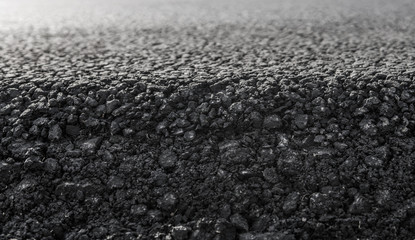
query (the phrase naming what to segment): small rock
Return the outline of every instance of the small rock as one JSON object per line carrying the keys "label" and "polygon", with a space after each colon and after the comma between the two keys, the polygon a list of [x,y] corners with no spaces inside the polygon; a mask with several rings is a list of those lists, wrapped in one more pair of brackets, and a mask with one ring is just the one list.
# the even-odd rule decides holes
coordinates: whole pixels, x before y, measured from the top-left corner
{"label": "small rock", "polygon": [[221,156],[222,161],[229,163],[231,162],[234,163],[244,163],[250,160],[250,152],[249,148],[241,147],[240,141],[236,140],[227,140],[220,143],[219,144],[219,148]]}
{"label": "small rock", "polygon": [[6,184],[10,181],[12,174],[12,166],[9,164],[5,162],[0,162],[0,183],[6,183]]}
{"label": "small rock", "polygon": [[185,128],[191,125],[191,123],[185,119],[177,119],[175,122],[178,127],[181,128]]}
{"label": "small rock", "polygon": [[315,157],[329,157],[333,155],[334,153],[333,149],[329,148],[316,148],[311,150],[310,149],[310,153]]}
{"label": "small rock", "polygon": [[323,135],[318,135],[314,137],[314,142],[319,143],[320,143],[324,142],[325,138],[325,136]]}
{"label": "small rock", "polygon": [[40,132],[40,130],[38,126],[34,125],[29,129],[29,133],[34,136],[37,136]]}
{"label": "small rock", "polygon": [[350,213],[355,214],[361,214],[369,211],[370,210],[370,206],[366,199],[364,197],[357,195],[354,200],[354,202],[350,205],[349,210]]}
{"label": "small rock", "polygon": [[94,99],[88,96],[85,101],[86,104],[91,107],[95,107],[98,106],[98,102]]}
{"label": "small rock", "polygon": [[76,184],[72,182],[66,182],[61,184],[56,187],[55,194],[59,196],[63,196],[67,197],[69,196],[73,196],[76,191],[79,190],[79,184]]}
{"label": "small rock", "polygon": [[287,175],[294,175],[298,174],[301,170],[302,166],[302,161],[299,154],[297,152],[290,150],[284,152],[279,156],[277,164],[278,164],[278,168],[279,172],[284,174]]}
{"label": "small rock", "polygon": [[196,135],[195,131],[191,130],[193,131],[189,131],[184,134],[184,139],[187,141],[191,141],[195,139]]}
{"label": "small rock", "polygon": [[34,125],[39,126],[44,126],[48,124],[49,120],[48,118],[42,117],[41,118],[37,118],[33,123]]}
{"label": "small rock", "polygon": [[20,114],[20,118],[24,119],[28,118],[33,115],[34,110],[29,108],[25,110]]}
{"label": "small rock", "polygon": [[121,128],[118,122],[116,121],[112,121],[110,125],[110,131],[111,135],[114,135],[121,131]]}
{"label": "small rock", "polygon": [[86,127],[89,128],[94,128],[100,125],[100,123],[98,119],[92,117],[88,117],[87,119],[82,121],[83,125],[84,123]]}
{"label": "small rock", "polygon": [[390,159],[391,155],[390,148],[387,146],[382,146],[377,148],[376,147],[375,152],[376,156],[380,158],[381,160],[386,161]]}
{"label": "small rock", "polygon": [[92,154],[96,152],[96,151],[99,147],[101,143],[102,139],[101,137],[97,137],[92,139],[87,140],[82,143],[81,148],[82,149],[84,153],[88,154]]}
{"label": "small rock", "polygon": [[393,117],[396,113],[396,111],[395,107],[388,103],[384,102],[380,105],[379,110],[380,115],[381,115],[385,116],[389,118]]}
{"label": "small rock", "polygon": [[33,143],[21,141],[22,140],[18,140],[13,142],[8,146],[8,149],[11,153],[13,158],[23,159],[26,157],[26,153],[32,148],[34,147]]}
{"label": "small rock", "polygon": [[[235,239],[236,231],[235,227],[225,219],[222,218],[221,220],[221,218],[217,220],[215,224],[214,229],[217,235],[216,234],[216,239]],[[198,238],[193,238],[196,239],[201,239],[200,237]],[[205,239],[209,239],[211,238],[207,238]]]}
{"label": "small rock", "polygon": [[304,114],[299,114],[295,116],[294,123],[299,129],[305,129],[308,123],[308,119],[309,119],[308,115]]}
{"label": "small rock", "polygon": [[20,95],[21,93],[22,92],[18,89],[14,88],[9,88],[8,91],[10,98],[12,99]]}
{"label": "small rock", "polygon": [[269,226],[269,222],[270,224],[271,218],[267,215],[261,215],[260,217],[256,219],[252,225],[252,227],[251,231],[262,232],[264,232]]}
{"label": "small rock", "polygon": [[247,221],[242,215],[238,214],[235,214],[230,217],[230,222],[239,230],[247,232],[249,230],[249,226]]}
{"label": "small rock", "polygon": [[166,121],[162,121],[164,122],[160,122],[156,127],[156,131],[157,133],[161,133],[161,132],[165,131],[168,125]]}
{"label": "small rock", "polygon": [[372,119],[363,119],[359,124],[360,127],[362,131],[363,131],[368,135],[372,135],[370,136],[376,135],[377,131],[376,125],[374,124]]}
{"label": "small rock", "polygon": [[231,214],[231,206],[229,204],[225,204],[220,208],[219,212],[221,217],[227,219]]}
{"label": "small rock", "polygon": [[335,143],[333,144],[335,148],[339,150],[343,150],[349,147],[348,146],[346,143],[337,142],[333,142]]}
{"label": "small rock", "polygon": [[387,190],[378,190],[375,196],[375,199],[378,204],[382,207],[383,207],[387,206],[390,201],[391,203],[392,196],[391,191]]}
{"label": "small rock", "polygon": [[[4,115],[2,116],[9,115],[11,113],[14,107],[13,105],[9,104],[5,105],[4,107],[0,108],[0,115]],[[29,109],[24,110],[26,111]]]}
{"label": "small rock", "polygon": [[295,192],[291,193],[287,196],[285,201],[283,207],[282,207],[285,214],[290,214],[294,212],[297,208],[298,202],[300,198],[300,193],[298,192]]}
{"label": "small rock", "polygon": [[49,129],[48,139],[51,141],[57,141],[61,139],[62,135],[62,131],[58,124],[54,125]]}
{"label": "small rock", "polygon": [[188,235],[189,235],[191,229],[188,227],[181,225],[177,225],[179,226],[174,226],[172,229],[171,234],[173,238],[173,239],[178,240],[183,240],[188,239]]}
{"label": "small rock", "polygon": [[43,168],[43,162],[41,161],[41,157],[32,155],[25,160],[24,164],[24,168],[27,170],[33,171],[38,170]]}
{"label": "small rock", "polygon": [[102,227],[96,227],[92,229],[91,234],[94,237],[92,238],[99,239],[104,239],[108,232],[107,228],[100,226]]}
{"label": "small rock", "polygon": [[53,158],[49,158],[44,161],[44,167],[45,171],[49,172],[50,173],[55,173],[60,170],[60,166],[57,160]]}
{"label": "small rock", "polygon": [[289,146],[289,140],[286,134],[282,134],[278,135],[278,142],[279,140],[278,147],[281,148],[285,148]]}
{"label": "small rock", "polygon": [[123,187],[124,185],[124,180],[121,178],[117,176],[111,176],[108,181],[107,184],[110,189],[118,189]]}
{"label": "small rock", "polygon": [[264,119],[263,126],[266,128],[271,129],[280,128],[282,126],[282,122],[280,117],[279,116],[274,114],[274,115],[269,116]]}
{"label": "small rock", "polygon": [[123,136],[126,137],[132,137],[134,134],[134,130],[130,128],[127,128],[123,129]]}
{"label": "small rock", "polygon": [[375,156],[368,156],[366,157],[365,158],[365,164],[369,166],[369,167],[380,168],[383,166],[383,160]]}
{"label": "small rock", "polygon": [[249,117],[251,121],[253,127],[258,128],[260,128],[262,124],[263,120],[262,121],[262,116],[259,112],[255,111],[251,112],[251,113]]}
{"label": "small rock", "polygon": [[139,205],[134,205],[132,206],[130,211],[132,215],[137,216],[143,216],[147,213],[148,209],[146,205],[142,204],[137,204]]}
{"label": "small rock", "polygon": [[175,167],[177,160],[178,159],[176,154],[173,152],[169,150],[165,150],[160,156],[159,159],[159,163],[162,168],[167,169]]}
{"label": "small rock", "polygon": [[116,108],[120,106],[121,103],[120,102],[118,99],[112,99],[114,100],[107,101],[106,106],[106,112],[109,114],[113,112]]}
{"label": "small rock", "polygon": [[328,197],[326,194],[318,193],[312,193],[310,197],[310,209],[314,212],[320,214],[321,214],[327,211],[328,209]]}
{"label": "small rock", "polygon": [[243,110],[243,104],[240,102],[234,102],[236,103],[232,103],[229,108],[230,112],[235,113],[239,113],[243,112],[244,108]]}
{"label": "small rock", "polygon": [[174,211],[173,207],[174,208],[178,202],[178,200],[177,196],[173,193],[166,193],[164,196],[157,201],[160,208],[164,210],[173,211]]}
{"label": "small rock", "polygon": [[263,172],[263,176],[265,180],[271,183],[276,183],[278,178],[277,179],[277,174],[275,168],[266,168]]}
{"label": "small rock", "polygon": [[377,105],[381,102],[377,97],[373,96],[374,97],[370,97],[364,100],[364,106],[369,108],[370,107]]}

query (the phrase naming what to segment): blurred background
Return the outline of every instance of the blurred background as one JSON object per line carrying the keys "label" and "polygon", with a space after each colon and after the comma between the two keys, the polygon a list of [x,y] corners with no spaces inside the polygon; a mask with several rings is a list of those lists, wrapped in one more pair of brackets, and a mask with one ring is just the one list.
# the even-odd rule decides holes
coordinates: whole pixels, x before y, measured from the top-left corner
{"label": "blurred background", "polygon": [[411,19],[407,19],[411,14],[400,14],[404,12],[408,12],[414,9],[415,2],[411,0],[388,1],[384,0],[292,0],[211,0],[207,1],[199,0],[57,0],[0,0],[0,30],[27,27],[37,28],[86,27],[97,26],[136,27],[153,27],[159,25],[166,25],[175,26],[205,22],[214,23],[235,23],[256,20],[270,20],[274,21],[295,20],[303,20],[307,22],[315,20],[332,22],[341,19],[357,16],[364,16],[373,17],[395,22],[397,18],[404,24],[410,24]]}

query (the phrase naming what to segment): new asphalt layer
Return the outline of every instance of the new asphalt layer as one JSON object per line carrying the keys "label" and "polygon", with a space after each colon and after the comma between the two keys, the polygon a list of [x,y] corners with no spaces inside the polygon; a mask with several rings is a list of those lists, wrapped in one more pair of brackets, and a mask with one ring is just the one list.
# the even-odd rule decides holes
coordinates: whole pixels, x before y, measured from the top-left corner
{"label": "new asphalt layer", "polygon": [[196,239],[238,239],[242,240],[291,239],[415,239],[415,35],[415,4],[411,1],[267,1],[192,1],[188,0],[94,1],[24,1],[0,0],[0,239]]}

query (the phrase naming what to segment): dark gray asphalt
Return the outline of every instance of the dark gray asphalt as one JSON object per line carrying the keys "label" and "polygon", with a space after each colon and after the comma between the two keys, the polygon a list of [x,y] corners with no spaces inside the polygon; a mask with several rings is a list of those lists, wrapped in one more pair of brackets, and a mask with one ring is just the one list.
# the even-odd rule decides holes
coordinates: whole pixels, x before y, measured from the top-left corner
{"label": "dark gray asphalt", "polygon": [[0,239],[242,239],[413,239],[415,235],[415,174],[414,165],[415,137],[415,7],[414,1],[339,1],[320,0],[270,1],[131,0],[109,1],[28,1],[0,0]]}

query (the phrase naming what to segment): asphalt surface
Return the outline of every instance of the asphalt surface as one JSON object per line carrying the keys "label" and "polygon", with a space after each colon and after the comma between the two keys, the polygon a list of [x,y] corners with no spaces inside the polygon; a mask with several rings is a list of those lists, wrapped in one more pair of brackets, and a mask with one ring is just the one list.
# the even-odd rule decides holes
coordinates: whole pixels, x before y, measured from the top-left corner
{"label": "asphalt surface", "polygon": [[415,94],[415,4],[410,1],[249,1],[72,1],[0,1],[0,239],[236,239],[247,240],[280,239],[414,239],[415,235]]}

